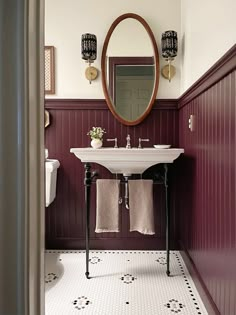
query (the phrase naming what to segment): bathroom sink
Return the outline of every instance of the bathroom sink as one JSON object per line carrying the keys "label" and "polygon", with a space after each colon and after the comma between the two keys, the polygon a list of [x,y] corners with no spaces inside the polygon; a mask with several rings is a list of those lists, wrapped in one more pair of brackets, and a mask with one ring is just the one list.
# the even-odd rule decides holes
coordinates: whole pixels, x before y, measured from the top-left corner
{"label": "bathroom sink", "polygon": [[99,149],[87,148],[71,148],[70,151],[72,153],[84,163],[88,162],[100,164],[106,168],[112,173],[120,173],[127,176],[133,174],[139,174],[143,173],[146,169],[156,164],[163,163],[172,163],[180,154],[184,152],[184,149],[176,148],[165,149],[145,148],[141,149],[135,148],[130,149],[122,148],[111,148],[103,147]]}

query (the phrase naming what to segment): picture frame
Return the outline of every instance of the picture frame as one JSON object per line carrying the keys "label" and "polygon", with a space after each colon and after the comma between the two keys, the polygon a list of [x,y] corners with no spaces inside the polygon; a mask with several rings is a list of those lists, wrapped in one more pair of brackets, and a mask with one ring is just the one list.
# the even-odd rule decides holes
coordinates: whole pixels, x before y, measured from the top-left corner
{"label": "picture frame", "polygon": [[55,47],[53,46],[46,46],[44,47],[45,57],[45,94],[55,94]]}

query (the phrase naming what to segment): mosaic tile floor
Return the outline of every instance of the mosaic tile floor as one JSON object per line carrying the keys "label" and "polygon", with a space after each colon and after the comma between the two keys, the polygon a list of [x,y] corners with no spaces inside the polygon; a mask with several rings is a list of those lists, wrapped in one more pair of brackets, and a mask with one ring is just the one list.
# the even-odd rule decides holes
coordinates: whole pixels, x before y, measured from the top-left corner
{"label": "mosaic tile floor", "polygon": [[91,249],[89,266],[91,279],[86,279],[85,274],[85,251],[47,251],[45,255],[45,301],[46,315],[72,315],[76,314],[103,315],[170,315],[176,314],[181,315],[208,315],[191,278],[181,256],[178,251],[172,251],[170,255],[171,263],[171,276],[167,278],[166,271],[166,260],[164,251],[92,251]]}

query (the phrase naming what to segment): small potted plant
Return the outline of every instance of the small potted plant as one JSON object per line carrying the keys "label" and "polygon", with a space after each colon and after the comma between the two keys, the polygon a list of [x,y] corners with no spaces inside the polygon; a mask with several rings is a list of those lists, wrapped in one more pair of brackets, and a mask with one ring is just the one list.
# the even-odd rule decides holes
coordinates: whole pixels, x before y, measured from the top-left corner
{"label": "small potted plant", "polygon": [[103,134],[106,133],[104,128],[99,127],[92,127],[92,129],[86,134],[89,135],[91,138],[91,146],[95,149],[101,148],[103,143]]}

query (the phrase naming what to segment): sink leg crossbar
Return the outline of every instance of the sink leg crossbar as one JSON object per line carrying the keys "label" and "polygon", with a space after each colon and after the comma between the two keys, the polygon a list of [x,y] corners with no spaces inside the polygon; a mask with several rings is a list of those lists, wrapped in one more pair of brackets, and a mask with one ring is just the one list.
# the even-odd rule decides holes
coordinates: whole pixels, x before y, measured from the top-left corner
{"label": "sink leg crossbar", "polygon": [[[86,219],[86,270],[85,274],[87,279],[90,279],[89,272],[89,253],[90,245],[89,247],[90,227],[90,197],[92,180],[98,174],[95,172],[91,173],[91,167],[90,163],[85,163],[84,167],[85,169],[85,176],[84,180],[85,190],[85,197]],[[167,268],[166,272],[167,276],[170,276],[170,210],[169,206],[168,185],[168,164],[164,162],[164,177],[165,195],[165,199],[166,221],[166,256]]]}

